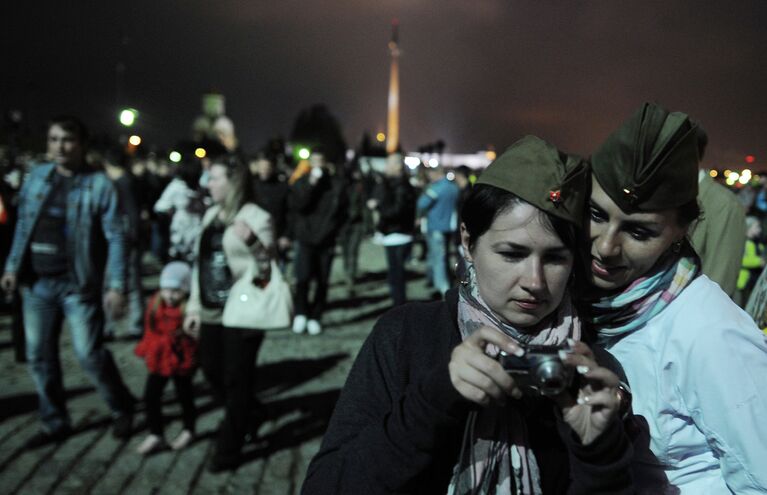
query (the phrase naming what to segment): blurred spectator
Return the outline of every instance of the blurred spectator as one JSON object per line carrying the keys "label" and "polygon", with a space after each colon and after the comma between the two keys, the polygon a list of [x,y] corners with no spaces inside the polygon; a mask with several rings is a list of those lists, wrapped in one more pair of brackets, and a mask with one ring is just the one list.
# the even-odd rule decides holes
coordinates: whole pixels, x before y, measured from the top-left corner
{"label": "blurred spectator", "polygon": [[385,176],[378,181],[373,191],[372,198],[367,202],[367,206],[376,213],[377,221],[377,238],[385,248],[388,270],[387,278],[391,297],[394,305],[400,305],[407,301],[406,290],[406,274],[405,263],[412,247],[414,225],[415,221],[415,191],[409,182],[404,170],[401,154],[392,154],[387,157]]}
{"label": "blurred spectator", "polygon": [[26,447],[32,448],[64,440],[71,432],[57,347],[63,318],[71,330],[74,352],[87,375],[111,409],[114,419],[113,435],[123,438],[131,434],[134,400],[123,383],[111,354],[102,344],[103,314],[101,305],[115,316],[123,310],[126,282],[124,232],[118,209],[118,200],[114,187],[104,174],[89,169],[83,160],[87,134],[84,124],[72,117],[58,117],[50,123],[47,139],[49,162],[35,167],[25,181],[20,194],[19,213],[12,246],[0,284],[6,292],[14,290],[17,284],[21,287],[28,360],[37,391],[43,429],[26,441]]}
{"label": "blurred spectator", "polygon": [[[705,170],[700,170],[699,177],[698,202],[702,209],[703,215],[694,226],[690,237],[691,243],[702,262],[703,273],[720,286],[730,297],[734,296],[741,264],[742,252],[745,241],[745,213],[735,195],[725,187],[714,182]],[[707,145],[707,136],[701,127],[697,127],[699,159],[702,159]]]}
{"label": "blurred spectator", "polygon": [[753,215],[754,205],[756,198],[756,187],[751,184],[747,184],[736,193],[737,198],[747,215]]}
{"label": "blurred spectator", "polygon": [[192,441],[195,433],[196,411],[192,378],[196,370],[197,352],[197,341],[183,331],[184,310],[189,292],[191,271],[187,263],[180,261],[174,261],[165,266],[160,274],[159,289],[151,298],[146,311],[144,336],[135,349],[135,354],[144,359],[148,371],[144,394],[149,435],[137,446],[137,453],[147,455],[166,447],[164,436],[164,419],[162,413],[163,391],[169,380],[173,380],[177,396],[182,408],[183,428],[179,435],[171,442],[170,447],[174,450],[182,449]]}
{"label": "blurred spectator", "polygon": [[[18,195],[22,173],[21,167],[14,163],[13,158],[5,154],[0,165],[0,263],[4,265],[10,250],[17,217]],[[18,289],[3,295],[2,306],[10,312],[11,318],[11,330],[15,361],[19,363],[26,361],[25,342],[21,306],[19,302]]]}
{"label": "blurred spectator", "polygon": [[131,171],[134,177],[139,205],[141,211],[142,227],[141,237],[144,250],[151,250],[156,259],[163,263],[167,262],[169,245],[169,232],[170,216],[155,214],[153,207],[159,198],[168,181],[156,175],[157,166],[156,161],[153,157],[135,159],[131,167]]}
{"label": "blurred spectator", "polygon": [[[322,332],[321,317],[326,303],[329,279],[338,231],[344,222],[347,204],[347,198],[344,181],[335,164],[327,162],[320,147],[316,147],[310,158],[311,170],[299,178],[293,185],[291,196],[291,208],[295,213],[294,237],[297,243],[295,265],[296,288],[295,307],[296,314],[293,324],[293,331],[300,334],[307,330],[310,335],[316,335]],[[309,302],[309,290],[312,280],[316,284],[313,301]]]}
{"label": "blurred spectator", "polygon": [[[127,314],[128,326],[128,334],[133,337],[140,337],[143,332],[143,312],[144,306],[141,275],[141,248],[139,239],[140,211],[135,193],[135,188],[133,176],[125,171],[128,159],[121,150],[109,149],[97,158],[102,163],[104,171],[109,179],[113,182],[118,196],[118,208],[123,224],[125,234],[126,258],[127,262],[126,269],[126,291],[128,299],[128,310]],[[117,320],[106,314],[104,333],[105,337],[110,338],[116,335]]]}
{"label": "blurred spectator", "polygon": [[360,245],[365,232],[365,186],[363,182],[361,172],[358,167],[354,167],[349,175],[349,179],[347,183],[348,202],[347,215],[339,234],[339,240],[341,245],[346,288],[350,297],[354,296],[354,286],[358,272],[358,258]]}
{"label": "blurred spectator", "polygon": [[277,257],[280,267],[284,270],[288,251],[290,247],[290,240],[288,232],[288,197],[290,189],[286,181],[282,180],[279,176],[274,162],[264,154],[259,154],[250,164],[250,170],[254,178],[253,184],[254,196],[254,202],[269,213],[272,217],[275,234],[277,241]]}
{"label": "blurred spectator", "polygon": [[265,315],[253,314],[248,325],[228,326],[224,321],[224,310],[228,303],[233,285],[246,276],[254,265],[256,270],[253,282],[269,280],[269,273],[263,273],[260,263],[255,263],[263,254],[273,252],[274,238],[269,214],[251,202],[252,188],[247,167],[235,160],[212,160],[208,186],[213,205],[205,212],[198,244],[198,256],[193,270],[190,299],[187,305],[184,331],[194,336],[199,332],[199,362],[215,395],[224,404],[225,416],[218,430],[215,450],[208,466],[210,471],[215,472],[236,467],[241,461],[241,451],[250,427],[254,402],[255,361],[263,338],[263,332],[257,323]]}
{"label": "blurred spectator", "polygon": [[[454,170],[454,181],[460,191],[456,207],[456,211],[460,215],[464,202],[471,192],[472,184],[471,178],[472,176],[471,169],[465,165],[461,165]],[[460,240],[458,242],[460,245]],[[460,218],[459,223],[460,225]]]}
{"label": "blurred spectator", "polygon": [[191,263],[195,260],[194,248],[201,229],[202,215],[205,209],[204,194],[199,185],[202,168],[199,161],[195,159],[189,159],[182,162],[179,166],[176,177],[170,181],[154,205],[153,209],[155,213],[170,217],[169,236],[169,245],[167,255],[170,259],[185,261]]}
{"label": "blurred spectator", "polygon": [[434,287],[443,296],[450,287],[450,279],[448,267],[448,260],[449,246],[452,233],[457,229],[456,206],[460,192],[458,187],[446,178],[442,166],[428,169],[429,184],[418,199],[417,204],[417,215],[426,219],[426,235],[428,250],[428,263],[431,273]]}
{"label": "blurred spectator", "polygon": [[744,253],[742,257],[742,264],[737,283],[737,290],[735,302],[741,306],[745,306],[756,283],[759,276],[765,265],[764,255],[765,251],[765,246],[761,239],[762,235],[761,223],[758,218],[752,216],[748,216],[745,221],[746,227],[746,239]]}

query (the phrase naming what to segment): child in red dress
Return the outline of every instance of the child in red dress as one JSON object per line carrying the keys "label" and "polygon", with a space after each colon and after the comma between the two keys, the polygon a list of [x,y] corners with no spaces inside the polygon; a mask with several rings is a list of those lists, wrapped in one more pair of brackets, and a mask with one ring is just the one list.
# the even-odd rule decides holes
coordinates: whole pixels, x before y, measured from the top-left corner
{"label": "child in red dress", "polygon": [[191,442],[194,436],[196,417],[192,379],[196,366],[196,340],[183,332],[184,308],[189,291],[191,270],[188,264],[175,260],[164,267],[160,277],[160,290],[150,299],[145,315],[145,328],[143,337],[134,350],[136,354],[144,359],[149,371],[144,396],[149,434],[137,448],[137,453],[146,455],[166,447],[163,432],[162,397],[164,388],[170,379],[174,381],[177,397],[182,407],[183,429],[177,438],[170,443],[170,447],[175,450],[184,448]]}

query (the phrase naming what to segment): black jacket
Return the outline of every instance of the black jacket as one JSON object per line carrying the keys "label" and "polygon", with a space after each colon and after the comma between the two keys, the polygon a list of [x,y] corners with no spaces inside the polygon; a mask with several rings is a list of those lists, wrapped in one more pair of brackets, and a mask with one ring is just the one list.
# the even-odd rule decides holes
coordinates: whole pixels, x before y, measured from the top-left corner
{"label": "black jacket", "polygon": [[288,197],[290,189],[287,183],[279,180],[276,176],[268,180],[254,179],[253,183],[254,199],[255,203],[266,211],[271,215],[274,226],[275,238],[279,238],[285,236],[287,231],[287,215]]}
{"label": "black jacket", "polygon": [[[452,350],[461,341],[457,323],[457,291],[452,289],[444,302],[414,303],[395,308],[380,319],[360,351],[341,394],[319,451],[310,464],[302,491],[306,495],[333,494],[445,494],[459,453],[466,417],[473,405],[461,397],[449,379],[448,364]],[[541,398],[525,409],[531,446],[539,463],[543,494],[624,494],[633,492],[630,468],[632,449],[621,423],[617,420],[591,445],[583,447],[575,434],[554,412],[554,404]]]}
{"label": "black jacket", "polygon": [[290,205],[294,215],[293,220],[294,224],[293,233],[294,239],[310,245],[320,246],[335,243],[335,238],[346,217],[346,208],[348,201],[345,183],[339,176],[325,173],[316,184],[312,185],[308,173],[293,184],[290,199]]}
{"label": "black jacket", "polygon": [[416,194],[406,177],[399,178],[385,178],[377,184],[373,191],[373,198],[378,200],[379,221],[376,229],[383,234],[398,233],[410,234],[414,231]]}

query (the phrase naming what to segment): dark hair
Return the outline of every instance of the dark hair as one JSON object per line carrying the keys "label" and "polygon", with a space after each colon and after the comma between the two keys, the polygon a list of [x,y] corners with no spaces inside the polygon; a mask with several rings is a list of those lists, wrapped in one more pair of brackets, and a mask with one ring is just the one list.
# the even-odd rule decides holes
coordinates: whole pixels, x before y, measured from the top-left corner
{"label": "dark hair", "polygon": [[697,199],[694,199],[680,206],[676,209],[677,213],[677,224],[681,227],[686,227],[701,217],[702,211]]}
{"label": "dark hair", "polygon": [[128,164],[128,156],[122,148],[118,146],[111,146],[97,152],[97,156],[104,165],[108,165],[120,168],[125,168]]}
{"label": "dark hair", "polygon": [[196,191],[199,187],[199,182],[202,171],[202,167],[199,160],[190,158],[182,160],[177,169],[177,177],[183,181],[191,189]]}
{"label": "dark hair", "polygon": [[[469,236],[469,246],[472,250],[478,238],[487,232],[494,221],[502,213],[511,209],[517,204],[528,203],[511,192],[486,184],[477,184],[470,192],[463,205],[461,212],[461,217]],[[564,219],[538,211],[544,226],[559,237],[567,248],[575,255],[578,251],[578,238],[576,227]]]}
{"label": "dark hair", "polygon": [[87,128],[83,122],[76,117],[69,115],[60,115],[53,118],[49,121],[48,130],[55,125],[59,126],[67,132],[76,134],[81,144],[87,143],[89,136]]}
{"label": "dark hair", "polygon": [[704,128],[699,124],[695,128],[696,140],[697,138],[698,157],[699,161],[703,159],[708,143],[708,137],[706,132]]}
{"label": "dark hair", "polygon": [[468,166],[464,165],[459,165],[461,166],[456,167],[454,171],[455,175],[461,175],[468,179],[469,178],[471,174],[471,170]]}

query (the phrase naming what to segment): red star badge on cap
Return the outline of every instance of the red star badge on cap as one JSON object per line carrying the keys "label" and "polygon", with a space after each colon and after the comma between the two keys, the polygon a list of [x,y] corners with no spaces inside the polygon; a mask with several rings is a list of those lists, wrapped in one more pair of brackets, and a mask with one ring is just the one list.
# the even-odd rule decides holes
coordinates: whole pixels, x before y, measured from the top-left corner
{"label": "red star badge on cap", "polygon": [[560,190],[553,190],[549,192],[549,200],[556,205],[557,205],[562,201],[562,197],[561,192]]}

